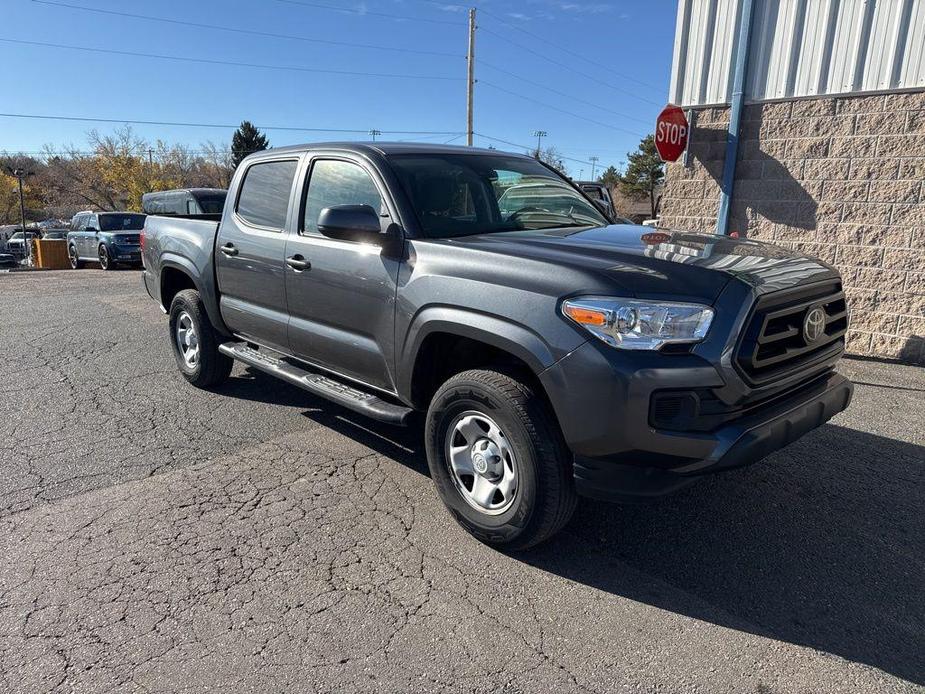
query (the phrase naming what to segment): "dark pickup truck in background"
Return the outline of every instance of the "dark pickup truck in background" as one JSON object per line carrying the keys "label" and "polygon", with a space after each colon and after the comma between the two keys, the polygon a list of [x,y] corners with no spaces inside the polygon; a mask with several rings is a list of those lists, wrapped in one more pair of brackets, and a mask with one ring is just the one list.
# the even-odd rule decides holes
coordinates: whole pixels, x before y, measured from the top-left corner
{"label": "dark pickup truck in background", "polygon": [[425,412],[425,444],[432,478],[444,502],[462,526],[483,541],[510,549],[525,548],[552,535],[568,521],[579,494],[612,500],[652,496],[683,487],[704,474],[751,463],[786,445],[848,407],[853,385],[833,370],[844,348],[848,314],[839,274],[827,264],[767,244],[697,233],[651,231],[644,227],[612,224],[579,188],[532,158],[490,150],[398,144],[336,143],[277,149],[249,156],[236,171],[222,215],[210,218],[148,217],[142,238],[145,288],[169,315],[170,342],[182,374],[194,385],[212,388],[227,378],[235,359],[370,417],[397,424],[413,423]]}

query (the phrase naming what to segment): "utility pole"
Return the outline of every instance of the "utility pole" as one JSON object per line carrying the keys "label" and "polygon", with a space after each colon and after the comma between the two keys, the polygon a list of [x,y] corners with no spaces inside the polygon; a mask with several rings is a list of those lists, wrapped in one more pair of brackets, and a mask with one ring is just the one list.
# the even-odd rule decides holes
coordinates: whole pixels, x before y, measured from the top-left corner
{"label": "utility pole", "polygon": [[368,131],[368,133],[371,137],[373,142],[375,142],[377,136],[381,136],[382,134],[381,130],[376,129],[372,129]]}
{"label": "utility pole", "polygon": [[549,134],[545,131],[539,130],[535,130],[532,135],[537,138],[537,157],[538,159],[541,152],[541,142],[542,138],[547,136]]}
{"label": "utility pole", "polygon": [[600,158],[596,156],[592,156],[588,158],[591,163],[591,181],[597,180],[595,178],[595,171],[596,165]]}
{"label": "utility pole", "polygon": [[153,156],[154,150],[150,147],[147,151],[149,165],[153,165]]}
{"label": "utility pole", "polygon": [[476,9],[472,7],[469,11],[469,26],[468,41],[467,64],[467,146],[473,146],[473,131],[474,87],[475,41],[476,19]]}

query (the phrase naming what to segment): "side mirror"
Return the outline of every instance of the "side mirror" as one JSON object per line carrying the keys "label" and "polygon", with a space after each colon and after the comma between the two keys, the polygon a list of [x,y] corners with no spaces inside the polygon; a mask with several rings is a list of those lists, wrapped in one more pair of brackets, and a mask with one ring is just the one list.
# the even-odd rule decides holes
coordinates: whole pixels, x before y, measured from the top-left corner
{"label": "side mirror", "polygon": [[88,226],[86,229],[87,232],[99,233],[99,231],[97,228]]}
{"label": "side mirror", "polygon": [[318,222],[318,231],[325,236],[336,239],[372,244],[382,246],[386,236],[381,230],[380,217],[370,205],[339,205],[325,208],[320,212]]}

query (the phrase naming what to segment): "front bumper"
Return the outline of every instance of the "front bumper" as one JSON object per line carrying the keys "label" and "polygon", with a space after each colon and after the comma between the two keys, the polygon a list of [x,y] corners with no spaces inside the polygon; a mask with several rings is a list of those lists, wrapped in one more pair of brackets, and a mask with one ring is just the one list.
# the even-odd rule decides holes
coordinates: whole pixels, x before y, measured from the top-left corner
{"label": "front bumper", "polygon": [[141,254],[140,247],[136,246],[123,246],[111,245],[109,248],[110,256],[113,261],[121,262],[141,263]]}
{"label": "front bumper", "polygon": [[540,375],[556,413],[567,442],[575,455],[574,475],[577,491],[582,495],[608,500],[627,500],[657,496],[683,488],[702,475],[750,464],[791,443],[849,406],[854,385],[830,369],[767,399],[767,404],[750,407],[745,415],[708,432],[668,431],[653,428],[649,420],[649,405],[652,394],[662,389],[699,387],[717,389],[729,388],[717,370],[697,355],[670,355],[619,352],[613,353],[588,342]]}

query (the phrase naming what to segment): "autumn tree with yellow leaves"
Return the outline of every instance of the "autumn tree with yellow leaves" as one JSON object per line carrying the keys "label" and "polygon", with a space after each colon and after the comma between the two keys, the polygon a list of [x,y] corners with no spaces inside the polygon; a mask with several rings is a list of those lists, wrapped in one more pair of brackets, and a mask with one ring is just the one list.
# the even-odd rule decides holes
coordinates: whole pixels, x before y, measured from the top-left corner
{"label": "autumn tree with yellow leaves", "polygon": [[[21,220],[18,178],[0,169],[0,225],[13,224],[20,224]],[[26,181],[23,187],[23,195],[27,221],[32,220],[43,206],[42,200],[38,196],[34,187]]]}
{"label": "autumn tree with yellow leaves", "polygon": [[[228,149],[211,143],[204,143],[201,150],[194,151],[181,145],[169,145],[163,141],[149,142],[136,136],[128,126],[110,135],[92,131],[88,135],[90,151],[82,151],[72,146],[61,148],[46,147],[40,160],[35,160],[35,175],[30,185],[42,195],[36,206],[36,218],[55,217],[66,219],[80,209],[140,211],[144,193],[183,187],[227,187],[233,170]],[[5,184],[0,180],[0,213],[4,208]]]}

